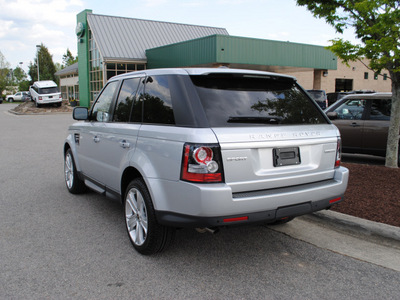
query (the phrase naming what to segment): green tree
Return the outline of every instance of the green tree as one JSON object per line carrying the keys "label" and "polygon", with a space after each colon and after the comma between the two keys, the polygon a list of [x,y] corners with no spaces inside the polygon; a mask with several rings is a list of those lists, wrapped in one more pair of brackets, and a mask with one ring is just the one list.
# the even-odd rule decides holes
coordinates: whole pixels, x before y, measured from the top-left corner
{"label": "green tree", "polygon": [[78,58],[73,56],[68,47],[67,50],[65,54],[63,55],[62,62],[63,60],[62,68],[64,68],[73,64],[77,62]]}
{"label": "green tree", "polygon": [[28,79],[27,81],[27,75],[25,71],[19,66],[18,66],[13,70],[13,74],[12,81],[13,79],[12,85],[16,86],[17,85],[18,85],[19,91],[28,91],[29,89],[30,83]]}
{"label": "green tree", "polygon": [[26,80],[27,79],[27,75],[23,69],[21,67],[17,66],[13,71],[13,75],[15,83],[18,84],[22,81]]}
{"label": "green tree", "polygon": [[38,80],[38,74],[37,69],[38,57],[39,59],[39,74],[40,80],[52,80],[57,82],[57,78],[54,74],[56,73],[56,68],[52,56],[49,52],[48,48],[41,43],[38,53],[37,58],[36,56],[34,60],[34,64],[30,63],[28,73],[32,80],[32,83]]}
{"label": "green tree", "polygon": [[331,41],[332,45],[328,48],[346,63],[364,58],[370,59],[369,68],[378,74],[384,69],[388,70],[392,84],[392,97],[391,120],[389,130],[386,159],[386,166],[395,168],[398,166],[399,146],[400,110],[400,1],[386,0],[297,0],[297,4],[301,6],[306,6],[308,10],[312,12],[315,17],[324,18],[328,24],[332,25],[338,33],[343,33],[345,29],[353,28],[357,37],[361,42],[361,44],[354,44],[348,41],[341,39],[335,39]]}
{"label": "green tree", "polygon": [[3,92],[3,91],[9,83],[10,64],[9,63],[4,56],[0,50],[0,97]]}
{"label": "green tree", "polygon": [[30,83],[30,81],[28,80],[24,80],[20,82],[19,81],[18,88],[19,86],[19,91],[29,91]]}

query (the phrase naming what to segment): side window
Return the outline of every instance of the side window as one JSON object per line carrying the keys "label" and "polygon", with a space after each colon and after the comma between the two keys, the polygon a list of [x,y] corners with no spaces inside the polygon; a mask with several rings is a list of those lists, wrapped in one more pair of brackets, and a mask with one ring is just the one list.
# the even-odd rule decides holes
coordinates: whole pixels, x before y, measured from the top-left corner
{"label": "side window", "polygon": [[95,120],[101,122],[107,122],[110,120],[111,106],[112,101],[115,91],[118,86],[119,82],[117,81],[113,81],[106,86],[99,97],[98,98],[92,110],[92,120]]}
{"label": "side window", "polygon": [[145,93],[141,97],[144,106],[143,121],[145,123],[168,124],[175,124],[174,116],[173,114],[172,103],[169,85],[169,76],[152,76],[146,78]]}
{"label": "side window", "polygon": [[349,99],[337,108],[334,110],[338,115],[338,119],[353,120],[360,120],[362,117],[365,107],[366,102],[365,100],[357,99]]}
{"label": "side window", "polygon": [[[131,79],[124,80],[119,94],[113,118],[113,122],[129,122],[131,113],[136,97],[136,92],[141,78],[133,78]],[[133,108],[136,109],[136,107]]]}
{"label": "side window", "polygon": [[370,120],[382,120],[386,121],[390,120],[391,106],[391,99],[374,99],[373,101],[372,99],[371,107]]}

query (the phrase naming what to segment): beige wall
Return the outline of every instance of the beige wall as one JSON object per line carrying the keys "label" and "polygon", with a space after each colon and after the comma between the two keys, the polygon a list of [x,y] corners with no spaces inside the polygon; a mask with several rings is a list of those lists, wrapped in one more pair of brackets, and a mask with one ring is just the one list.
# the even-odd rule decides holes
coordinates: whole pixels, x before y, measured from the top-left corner
{"label": "beige wall", "polygon": [[79,79],[80,78],[76,75],[72,76],[74,77],[64,77],[60,78],[60,86],[71,86],[78,85]]}
{"label": "beige wall", "polygon": [[[335,92],[335,79],[339,78],[348,79],[353,79],[353,90],[374,90],[378,92],[391,92],[391,81],[388,77],[386,81],[382,76],[378,76],[378,78],[374,80],[374,72],[368,69],[363,63],[358,61],[349,63],[349,68],[347,65],[343,64],[341,60],[338,59],[337,70],[328,70],[328,74],[326,77],[322,77],[322,85],[326,92]],[[388,70],[384,70],[380,73],[389,76]],[[368,79],[364,79],[364,74],[366,71],[368,74]],[[368,60],[364,60],[364,64],[368,64]]]}
{"label": "beige wall", "polygon": [[296,77],[297,80],[300,85],[305,89],[313,89],[314,75],[313,69],[309,71],[299,72],[285,72],[285,74]]}
{"label": "beige wall", "polygon": [[[353,90],[374,90],[378,92],[391,92],[391,81],[389,78],[389,74],[387,70],[381,71],[382,75],[386,73],[388,77],[386,81],[381,75],[376,79],[374,79],[374,73],[370,70],[361,62],[350,62],[349,67],[338,60],[337,70],[328,70],[326,76],[322,75],[325,73],[321,70],[314,70],[299,72],[287,72],[286,74],[296,77],[299,83],[306,89],[320,89],[324,90],[328,93],[335,92],[335,87],[336,79],[353,79]],[[364,79],[364,73],[368,72],[368,79]],[[365,60],[363,61],[367,63],[369,61]]]}

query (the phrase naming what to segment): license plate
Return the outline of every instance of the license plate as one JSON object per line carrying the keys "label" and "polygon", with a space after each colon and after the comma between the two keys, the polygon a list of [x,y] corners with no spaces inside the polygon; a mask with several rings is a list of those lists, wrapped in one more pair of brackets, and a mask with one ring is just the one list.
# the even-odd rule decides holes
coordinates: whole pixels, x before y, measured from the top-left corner
{"label": "license plate", "polygon": [[291,147],[289,148],[277,148],[273,149],[273,157],[274,167],[278,167],[292,165],[297,165],[301,163],[300,152],[299,147]]}

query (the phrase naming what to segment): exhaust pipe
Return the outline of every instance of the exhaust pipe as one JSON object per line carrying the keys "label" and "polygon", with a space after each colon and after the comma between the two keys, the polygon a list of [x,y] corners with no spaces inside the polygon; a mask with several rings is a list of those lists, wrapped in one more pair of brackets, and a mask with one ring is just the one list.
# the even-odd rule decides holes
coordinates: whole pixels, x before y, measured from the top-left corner
{"label": "exhaust pipe", "polygon": [[215,227],[216,228],[211,228],[205,227],[203,228],[196,228],[196,231],[200,233],[204,233],[209,232],[207,233],[215,234],[219,232],[219,228]]}

